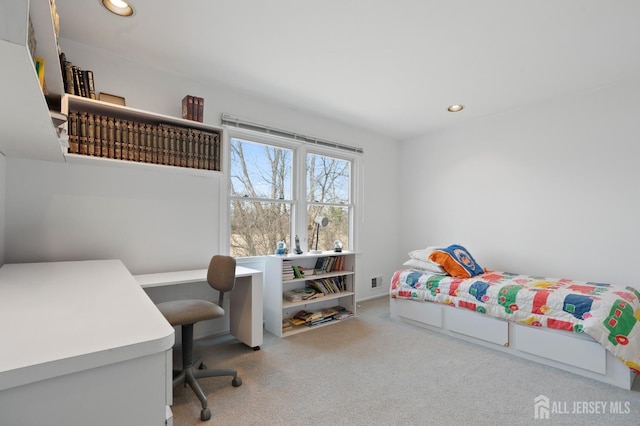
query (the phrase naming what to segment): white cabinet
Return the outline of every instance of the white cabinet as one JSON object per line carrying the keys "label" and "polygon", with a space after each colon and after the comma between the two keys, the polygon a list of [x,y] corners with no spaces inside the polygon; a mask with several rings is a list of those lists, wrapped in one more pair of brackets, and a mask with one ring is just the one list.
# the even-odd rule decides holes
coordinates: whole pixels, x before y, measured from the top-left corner
{"label": "white cabinet", "polygon": [[59,62],[58,50],[49,0],[0,1],[0,14],[4,19],[0,19],[0,55],[3,59],[2,76],[0,80],[0,90],[5,101],[0,108],[0,152],[8,157],[19,157],[50,161],[64,161],[60,144],[44,95],[40,87],[31,53],[28,46],[29,16],[31,17],[37,44],[35,55],[45,60],[45,83],[50,96],[61,96],[64,92]]}
{"label": "white cabinet", "polygon": [[172,350],[175,332],[121,261],[116,260],[83,261],[6,264],[0,268],[0,322],[2,326],[2,355],[0,359],[0,424],[5,425],[139,425],[164,425],[170,417],[172,390]]}
{"label": "white cabinet", "polygon": [[[305,254],[299,255],[291,254],[284,256],[275,255],[267,256],[265,260],[265,284],[264,307],[265,329],[278,337],[283,337],[310,330],[314,328],[338,323],[349,316],[344,314],[317,325],[311,326],[305,324],[283,328],[283,323],[300,311],[312,312],[318,312],[332,308],[341,307],[352,314],[356,314],[355,291],[355,276],[356,256],[354,252],[340,252],[326,251],[321,254]],[[312,287],[312,281],[323,281],[335,284],[334,292],[329,292],[320,297],[305,300],[291,301],[284,298],[285,293]],[[292,278],[282,274],[287,268],[287,263],[304,271],[304,278]],[[321,271],[319,266],[332,261],[334,266]]]}

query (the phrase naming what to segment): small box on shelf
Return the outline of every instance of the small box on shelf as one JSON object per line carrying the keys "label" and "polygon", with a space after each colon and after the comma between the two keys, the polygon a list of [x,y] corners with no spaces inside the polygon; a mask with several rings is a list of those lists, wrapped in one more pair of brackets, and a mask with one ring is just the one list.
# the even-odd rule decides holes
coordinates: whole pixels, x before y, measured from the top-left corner
{"label": "small box on shelf", "polygon": [[117,105],[123,106],[127,105],[124,97],[111,94],[102,92],[100,92],[98,98],[98,100],[109,103]]}

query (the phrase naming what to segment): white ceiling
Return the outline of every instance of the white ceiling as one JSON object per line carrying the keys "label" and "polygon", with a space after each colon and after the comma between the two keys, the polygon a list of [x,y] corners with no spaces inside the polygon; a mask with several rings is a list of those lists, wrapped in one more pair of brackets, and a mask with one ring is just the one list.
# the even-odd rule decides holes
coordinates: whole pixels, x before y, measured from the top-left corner
{"label": "white ceiling", "polygon": [[[399,141],[447,126],[553,98],[579,93],[640,76],[640,0],[385,0],[327,0],[311,2],[304,0],[192,0],[183,2],[164,0],[131,0],[137,14],[129,18],[119,18],[103,9],[99,0],[55,0],[60,16],[62,37],[155,64],[203,82],[213,80],[282,103],[353,124]],[[457,114],[446,112],[448,104],[463,103],[467,109]]]}

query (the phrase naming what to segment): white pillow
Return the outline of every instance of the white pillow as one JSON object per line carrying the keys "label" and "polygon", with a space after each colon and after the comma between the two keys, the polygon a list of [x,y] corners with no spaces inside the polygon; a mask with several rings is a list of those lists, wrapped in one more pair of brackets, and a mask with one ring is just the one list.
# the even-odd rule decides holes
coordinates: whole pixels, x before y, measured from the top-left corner
{"label": "white pillow", "polygon": [[415,269],[423,271],[431,272],[437,274],[443,275],[447,275],[446,271],[439,265],[431,261],[424,261],[417,259],[410,259],[403,263],[403,265]]}
{"label": "white pillow", "polygon": [[424,249],[419,249],[411,251],[408,254],[410,258],[419,260],[427,262],[431,262],[429,258],[429,256],[433,251],[438,249],[440,247],[431,246]]}

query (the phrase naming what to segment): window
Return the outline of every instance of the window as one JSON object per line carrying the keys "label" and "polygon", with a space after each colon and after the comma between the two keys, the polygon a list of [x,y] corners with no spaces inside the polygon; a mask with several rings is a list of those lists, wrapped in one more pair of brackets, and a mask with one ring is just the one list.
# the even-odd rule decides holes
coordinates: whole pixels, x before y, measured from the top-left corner
{"label": "window", "polygon": [[292,192],[292,150],[276,146],[263,144],[232,137],[230,145],[231,154],[230,179],[230,254],[236,257],[262,255],[273,252],[276,242],[282,240],[289,243],[291,231],[291,215],[293,207]]}
{"label": "window", "polygon": [[[310,153],[306,157],[306,198],[308,205],[307,229],[309,237],[309,247],[316,248],[316,240],[318,249],[332,249],[336,240],[341,241],[343,249],[348,249],[349,235],[349,227],[352,207],[350,201],[351,163],[346,160]],[[328,224],[322,229],[316,225],[315,219],[322,216],[328,218]]]}
{"label": "window", "polygon": [[[229,189],[229,236],[230,254],[235,257],[255,256],[273,254],[278,241],[284,240],[290,253],[295,250],[295,236],[299,237],[302,251],[307,251],[316,247],[320,250],[333,250],[335,241],[339,240],[345,250],[353,249],[353,219],[354,213],[353,192],[353,175],[355,156],[341,153],[334,149],[313,147],[283,138],[271,137],[231,129],[229,133],[230,164]],[[328,224],[324,227],[317,227],[315,219],[321,216],[328,218]]]}

